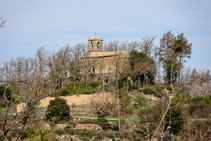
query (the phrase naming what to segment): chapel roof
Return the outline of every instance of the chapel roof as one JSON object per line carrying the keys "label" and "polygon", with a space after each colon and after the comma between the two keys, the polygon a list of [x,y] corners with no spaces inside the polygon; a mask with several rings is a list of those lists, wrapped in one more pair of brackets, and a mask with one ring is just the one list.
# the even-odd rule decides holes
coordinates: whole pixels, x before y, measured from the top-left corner
{"label": "chapel roof", "polygon": [[95,35],[90,39],[88,40],[102,40],[102,39]]}

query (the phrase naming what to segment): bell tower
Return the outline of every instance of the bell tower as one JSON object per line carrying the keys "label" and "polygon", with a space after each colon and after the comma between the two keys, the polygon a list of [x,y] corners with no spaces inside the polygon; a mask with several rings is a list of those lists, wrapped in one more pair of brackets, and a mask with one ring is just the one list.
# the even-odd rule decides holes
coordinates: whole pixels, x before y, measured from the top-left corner
{"label": "bell tower", "polygon": [[102,49],[103,41],[101,37],[101,39],[95,35],[95,36],[88,40],[88,51],[91,52],[103,52],[103,47]]}

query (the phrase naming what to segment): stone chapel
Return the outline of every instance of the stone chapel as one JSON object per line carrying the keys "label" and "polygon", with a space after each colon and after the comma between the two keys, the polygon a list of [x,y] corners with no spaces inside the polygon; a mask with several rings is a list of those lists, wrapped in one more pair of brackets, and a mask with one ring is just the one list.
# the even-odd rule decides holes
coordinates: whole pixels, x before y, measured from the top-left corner
{"label": "stone chapel", "polygon": [[103,40],[95,35],[95,36],[90,39],[88,39],[88,53],[81,58],[82,67],[81,70],[82,75],[86,76],[89,75],[90,77],[90,74],[95,81],[99,81],[102,80],[103,72],[104,74],[104,80],[106,83],[112,80],[114,80],[113,79],[117,73],[119,74],[124,72],[127,68],[129,64],[129,53],[126,51],[119,51],[103,52]]}

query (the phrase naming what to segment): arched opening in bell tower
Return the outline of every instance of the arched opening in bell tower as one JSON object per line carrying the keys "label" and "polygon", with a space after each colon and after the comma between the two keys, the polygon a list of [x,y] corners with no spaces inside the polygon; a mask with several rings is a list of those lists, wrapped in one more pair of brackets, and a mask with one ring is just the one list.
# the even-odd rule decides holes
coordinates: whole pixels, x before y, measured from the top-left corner
{"label": "arched opening in bell tower", "polygon": [[97,49],[99,52],[99,46],[100,42],[98,42],[97,45]]}
{"label": "arched opening in bell tower", "polygon": [[93,51],[93,42],[91,42],[91,48]]}

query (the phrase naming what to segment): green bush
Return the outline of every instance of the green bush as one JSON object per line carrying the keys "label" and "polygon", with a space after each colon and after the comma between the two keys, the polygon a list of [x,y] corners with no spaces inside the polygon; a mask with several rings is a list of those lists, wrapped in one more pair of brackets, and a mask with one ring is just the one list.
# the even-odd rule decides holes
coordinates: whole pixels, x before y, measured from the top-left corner
{"label": "green bush", "polygon": [[61,90],[61,95],[59,96],[65,96],[69,95],[70,92],[69,91],[67,88],[65,88]]}
{"label": "green bush", "polygon": [[89,85],[93,88],[95,88],[101,85],[103,85],[101,81],[92,81],[94,82],[90,82]]}
{"label": "green bush", "polygon": [[95,124],[95,122],[91,120],[81,120],[77,123],[80,124]]}
{"label": "green bush", "polygon": [[[120,89],[124,87],[127,87],[127,77],[122,77],[124,78],[121,78],[118,80],[119,88]],[[129,79],[128,81],[128,88],[130,91],[131,87],[131,83]]]}
{"label": "green bush", "polygon": [[103,116],[98,116],[97,121],[100,122],[107,122],[107,119]]}
{"label": "green bush", "polygon": [[203,97],[195,97],[191,99],[191,102],[196,103],[200,103],[201,100],[203,100]]}
{"label": "green bush", "polygon": [[12,137],[16,137],[16,132],[14,131],[12,131],[11,135]]}
{"label": "green bush", "polygon": [[144,94],[135,94],[135,96],[134,101],[140,105],[145,104],[149,101],[149,97],[148,99]]}
{"label": "green bush", "polygon": [[[0,97],[3,97],[4,91],[7,98],[8,101],[9,99],[9,102],[12,98],[12,92],[10,88],[7,88],[7,90],[5,86],[6,85],[0,85]],[[5,88],[6,90],[6,92],[5,93]]]}
{"label": "green bush", "polygon": [[210,104],[211,102],[210,98],[208,98],[210,97],[206,95],[205,97],[204,95],[203,102],[203,103]]}
{"label": "green bush", "polygon": [[[54,122],[57,123],[61,121],[67,120],[71,119],[70,112],[69,104],[68,106],[67,103],[65,99],[59,98],[55,98],[55,100],[51,100],[49,105],[48,106],[46,113],[46,119]],[[55,118],[55,121],[52,120],[52,118]]]}
{"label": "green bush", "polygon": [[166,124],[166,128],[164,129],[168,130],[169,125],[171,127],[170,130],[173,134],[178,134],[181,129],[182,129],[183,123],[182,111],[181,111],[180,107],[175,107],[177,108],[173,108],[169,109],[166,115],[165,120]]}
{"label": "green bush", "polygon": [[56,130],[56,134],[58,134],[60,136],[66,133],[64,131],[63,129],[58,129],[60,130]]}
{"label": "green bush", "polygon": [[31,128],[27,128],[26,131],[23,132],[21,138],[22,140],[28,138],[29,135],[31,134],[31,135],[35,134],[36,130],[35,132],[35,129]]}
{"label": "green bush", "polygon": [[73,130],[69,130],[67,133],[71,135],[75,135],[75,131]]}
{"label": "green bush", "polygon": [[146,87],[145,89],[144,87],[143,93],[146,94],[152,94],[153,90],[152,91],[151,87]]}

